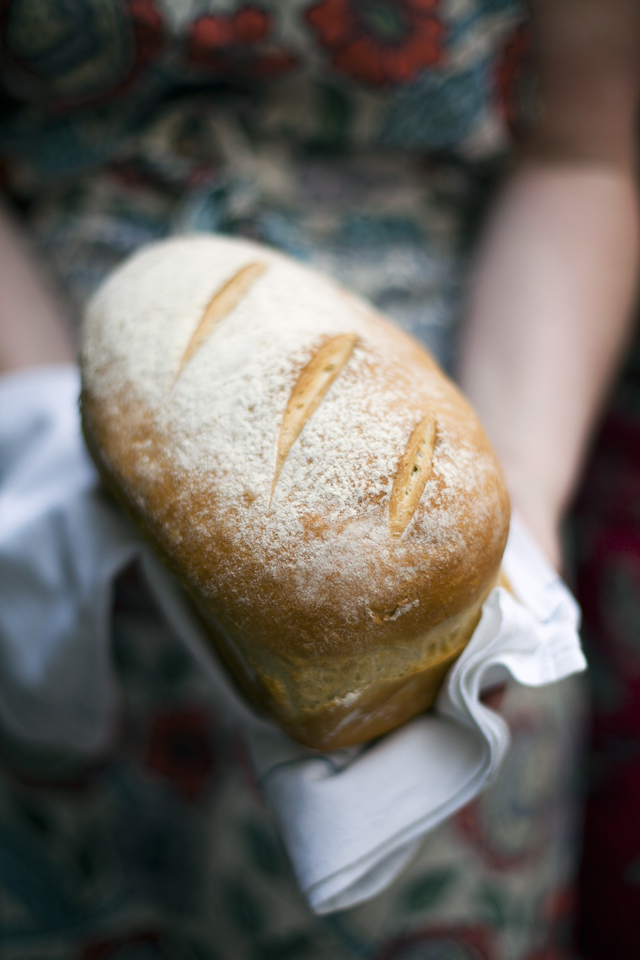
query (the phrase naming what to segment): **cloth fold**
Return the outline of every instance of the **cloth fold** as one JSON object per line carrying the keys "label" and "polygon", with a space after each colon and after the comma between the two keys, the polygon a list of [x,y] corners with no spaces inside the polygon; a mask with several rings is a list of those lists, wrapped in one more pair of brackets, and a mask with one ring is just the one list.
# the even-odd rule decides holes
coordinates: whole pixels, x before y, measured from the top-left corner
{"label": "cloth fold", "polygon": [[509,731],[502,717],[479,700],[483,688],[508,678],[532,687],[554,682],[586,667],[578,636],[579,611],[572,597],[517,517],[513,519],[503,565],[513,593],[500,586],[490,594],[471,642],[449,672],[433,712],[420,716],[373,743],[322,755],[301,746],[244,702],[221,669],[181,588],[121,514],[104,498],[81,438],[77,408],[79,382],[76,368],[43,368],[0,379],[0,721],[10,733],[36,744],[93,752],[110,736],[118,697],[109,641],[109,607],[114,579],[134,558],[140,558],[151,590],[169,623],[208,673],[215,700],[244,727],[258,778],[277,820],[303,893],[316,913],[327,913],[357,904],[381,891],[393,881],[426,833],[472,799],[495,778],[509,743]]}

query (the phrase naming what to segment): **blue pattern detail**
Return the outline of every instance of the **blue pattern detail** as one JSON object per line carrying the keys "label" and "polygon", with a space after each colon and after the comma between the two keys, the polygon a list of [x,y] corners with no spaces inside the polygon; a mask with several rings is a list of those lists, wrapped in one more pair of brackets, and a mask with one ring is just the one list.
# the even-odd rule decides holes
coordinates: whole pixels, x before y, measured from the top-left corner
{"label": "blue pattern detail", "polygon": [[466,72],[445,76],[432,72],[424,73],[417,82],[400,91],[390,108],[380,136],[380,145],[416,150],[435,151],[452,150],[471,133],[482,113],[488,109],[490,88],[488,72],[488,65],[485,60]]}

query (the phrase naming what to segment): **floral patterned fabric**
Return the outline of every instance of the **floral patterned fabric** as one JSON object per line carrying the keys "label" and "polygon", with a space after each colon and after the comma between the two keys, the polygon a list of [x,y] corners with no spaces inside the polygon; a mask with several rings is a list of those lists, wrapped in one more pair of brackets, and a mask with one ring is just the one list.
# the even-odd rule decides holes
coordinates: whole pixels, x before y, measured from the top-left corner
{"label": "floral patterned fabric", "polygon": [[[504,152],[528,105],[527,36],[521,3],[511,0],[7,0],[0,1],[0,179],[79,308],[108,271],[141,243],[189,229],[252,236],[316,265],[371,299],[432,348],[445,364],[451,360],[466,245],[479,208],[489,165]],[[390,888],[367,904],[325,919],[313,918],[299,891],[251,772],[241,737],[218,712],[203,675],[161,619],[133,569],[118,581],[112,642],[123,693],[120,725],[107,752],[88,763],[72,756],[30,750],[0,734],[0,950],[3,960],[351,960],[561,960],[566,957],[573,863],[573,775],[583,699],[578,679],[536,691],[510,685],[500,706],[512,728],[513,744],[499,780],[488,792],[427,838],[419,854]]]}
{"label": "floral patterned fabric", "polygon": [[525,11],[521,0],[240,0],[4,0],[0,8],[1,79],[3,92],[2,151],[11,173],[21,160],[20,177],[53,177],[114,158],[166,98],[217,88],[217,96],[232,89],[243,98],[243,121],[255,136],[274,136],[301,145],[337,149],[349,146],[455,152],[476,158],[494,153],[506,146],[505,120],[513,94],[507,62],[519,52],[514,45]]}
{"label": "floral patterned fabric", "polygon": [[274,0],[258,3],[218,0],[5,0],[0,5],[0,182],[19,205],[78,307],[112,266],[142,243],[183,230],[210,230],[252,236],[314,263],[370,297],[449,360],[463,215],[476,191],[479,168],[461,163],[463,157],[485,162],[502,154],[527,104],[527,34],[520,0]]}
{"label": "floral patterned fabric", "polygon": [[583,956],[589,960],[634,960],[640,953],[640,686],[640,340],[636,341],[588,467],[576,518],[580,562],[578,592],[583,606],[585,640],[592,668],[592,751],[586,819],[578,934]]}

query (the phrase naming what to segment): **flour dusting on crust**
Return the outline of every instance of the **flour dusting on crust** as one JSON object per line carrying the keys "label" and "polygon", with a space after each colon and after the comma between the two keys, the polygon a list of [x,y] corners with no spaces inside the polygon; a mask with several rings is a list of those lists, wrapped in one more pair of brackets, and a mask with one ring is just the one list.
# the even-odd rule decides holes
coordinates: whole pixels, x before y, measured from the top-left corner
{"label": "flour dusting on crust", "polygon": [[[376,600],[371,587],[375,573],[377,595],[398,596],[398,620],[421,609],[409,586],[426,563],[454,570],[486,535],[495,505],[496,463],[486,447],[470,441],[460,424],[464,403],[449,382],[432,373],[410,342],[380,321],[372,309],[313,272],[276,253],[244,241],[198,236],[155,244],[134,257],[105,284],[91,303],[83,344],[84,375],[95,396],[104,401],[129,386],[152,413],[159,432],[170,439],[169,453],[180,476],[184,500],[210,493],[211,508],[182,533],[207,540],[212,516],[232,550],[222,583],[208,585],[212,597],[222,586],[240,604],[253,602],[247,585],[235,587],[233,554],[249,542],[266,580],[282,578],[284,566],[290,586],[307,606],[344,603],[345,618],[360,619]],[[358,336],[350,356],[288,451],[275,487],[279,433],[292,389],[306,364],[327,340],[349,334]],[[437,431],[431,471],[414,515],[395,543],[389,533],[389,500],[399,463],[414,428],[431,408],[437,409]],[[268,266],[177,375],[184,355],[212,295],[235,273],[258,258]]]}

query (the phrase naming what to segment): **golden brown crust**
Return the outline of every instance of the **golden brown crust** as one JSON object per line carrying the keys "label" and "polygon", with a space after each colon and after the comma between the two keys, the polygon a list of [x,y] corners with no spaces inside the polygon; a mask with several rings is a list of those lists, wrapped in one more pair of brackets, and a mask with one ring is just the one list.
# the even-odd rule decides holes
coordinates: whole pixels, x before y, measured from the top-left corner
{"label": "golden brown crust", "polygon": [[[479,424],[466,402],[420,346],[358,302],[325,283],[333,314],[346,302],[343,328],[320,321],[290,335],[292,346],[282,358],[283,377],[265,382],[261,407],[244,405],[234,430],[247,429],[247,470],[232,443],[220,437],[248,387],[240,364],[228,392],[230,402],[203,441],[207,413],[219,402],[215,382],[192,395],[203,405],[202,426],[187,404],[190,379],[224,361],[205,357],[209,343],[192,348],[204,311],[193,308],[170,358],[158,357],[151,388],[143,388],[128,366],[130,347],[117,340],[128,325],[151,324],[143,306],[130,311],[117,279],[91,310],[83,347],[83,423],[88,445],[106,481],[194,599],[208,625],[215,646],[244,692],[301,742],[324,750],[375,737],[431,705],[443,676],[474,630],[483,600],[496,581],[508,528],[508,501],[501,474]],[[305,296],[309,274],[255,245],[228,242],[232,250],[217,287],[238,275],[251,278],[251,310],[231,307],[233,321],[261,334],[260,310],[270,311],[282,285],[277,270]],[[271,344],[280,329],[270,313],[265,320]],[[213,259],[228,256],[219,239],[211,239]],[[244,263],[267,263],[268,269],[242,274]],[[230,322],[227,314],[211,336],[225,352],[219,331]],[[354,453],[342,442],[345,429],[354,429]],[[190,241],[172,241],[178,255]],[[192,433],[180,409],[195,418]],[[267,426],[251,433],[255,416]],[[336,448],[345,451],[336,466]]]}

